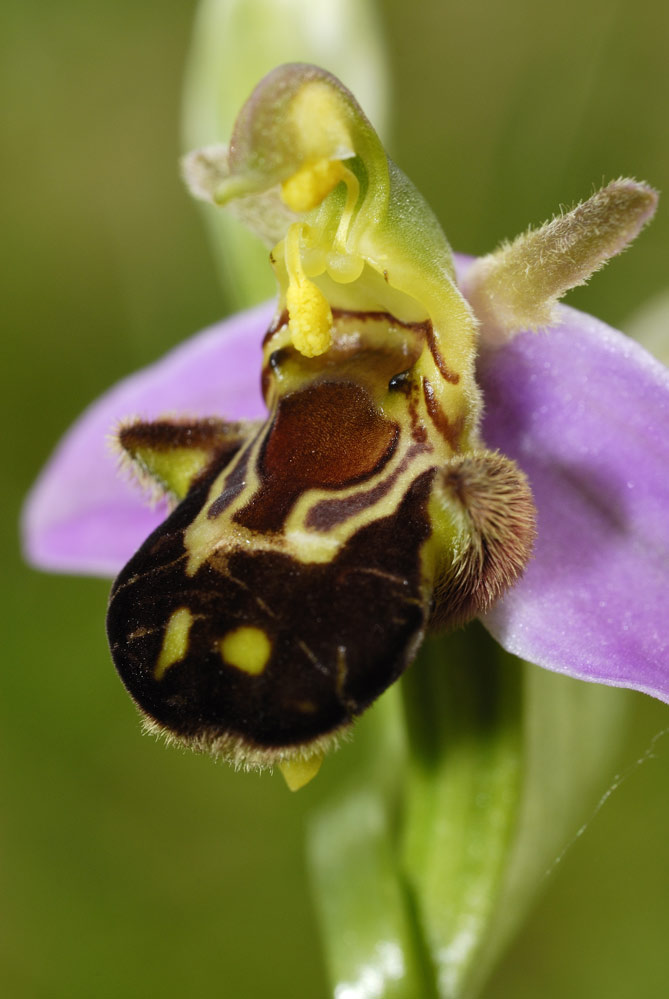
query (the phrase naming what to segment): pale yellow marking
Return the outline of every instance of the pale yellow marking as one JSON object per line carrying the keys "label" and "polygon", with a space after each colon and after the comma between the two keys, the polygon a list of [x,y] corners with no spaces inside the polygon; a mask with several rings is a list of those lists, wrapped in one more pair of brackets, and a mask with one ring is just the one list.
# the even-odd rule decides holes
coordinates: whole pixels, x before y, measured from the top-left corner
{"label": "pale yellow marking", "polygon": [[[434,466],[436,462],[434,452],[426,450],[412,458],[405,472],[397,476],[392,487],[382,499],[343,519],[326,531],[321,531],[305,526],[310,510],[322,500],[333,499],[333,493],[326,490],[306,490],[298,500],[285,521],[284,534],[288,551],[301,562],[311,564],[322,564],[332,560],[356,531],[396,510],[409,484],[424,471]],[[359,484],[337,491],[336,498],[343,501],[371,490],[394,475],[397,468],[402,465],[413,442],[409,434],[405,433],[391,459],[381,472],[365,481],[363,490]]]}
{"label": "pale yellow marking", "polygon": [[223,558],[228,551],[247,544],[254,544],[257,537],[251,532],[235,525],[232,519],[235,513],[248,502],[249,496],[253,495],[260,483],[256,469],[257,456],[264,440],[263,434],[259,434],[251,447],[245,479],[245,487],[237,498],[223,514],[214,518],[208,517],[208,510],[211,503],[220,496],[224,483],[229,475],[236,469],[240,461],[246,458],[246,450],[241,450],[233,460],[219,475],[210,488],[207,500],[202,510],[184,533],[184,542],[188,558],[186,569],[187,575],[192,576],[209,559],[217,553]]}
{"label": "pale yellow marking", "polygon": [[264,670],[269,660],[272,649],[270,640],[265,632],[261,629],[256,627],[242,626],[227,634],[219,643],[220,653],[226,663],[252,676],[260,675]]}
{"label": "pale yellow marking", "polygon": [[[209,506],[220,494],[224,480],[234,466],[230,465],[213,484],[202,510],[185,532],[185,544],[187,555],[186,574],[191,577],[210,559],[214,560],[218,571],[229,572],[226,559],[229,554],[244,548],[255,551],[288,554],[301,564],[324,564],[331,561],[356,531],[395,510],[410,482],[440,461],[432,448],[414,456],[407,471],[396,479],[391,489],[382,500],[352,515],[325,532],[306,527],[305,522],[313,505],[323,499],[332,499],[332,492],[324,489],[306,490],[300,497],[286,520],[283,533],[261,535],[235,522],[235,514],[246,505],[259,486],[256,463],[263,439],[260,435],[252,450],[246,474],[247,485],[238,498],[218,517],[210,519],[207,514]],[[413,440],[408,433],[403,433],[400,443],[388,464],[365,484],[366,489],[371,489],[391,475],[404,460]],[[337,492],[337,498],[346,499],[360,492],[360,483]],[[391,415],[402,417],[392,410]]]}
{"label": "pale yellow marking", "polygon": [[287,785],[291,791],[296,791],[308,784],[318,773],[323,761],[323,754],[316,754],[306,759],[296,758],[280,762],[278,766]]}
{"label": "pale yellow marking", "polygon": [[187,651],[190,628],[193,622],[193,616],[188,608],[182,607],[173,612],[167,625],[160,654],[154,670],[154,676],[155,680],[161,680],[167,670],[177,662],[183,659]]}
{"label": "pale yellow marking", "polygon": [[195,448],[176,447],[168,450],[138,448],[135,457],[152,477],[157,479],[179,499],[183,499],[186,495],[192,481],[205,467],[210,457],[206,450]]}

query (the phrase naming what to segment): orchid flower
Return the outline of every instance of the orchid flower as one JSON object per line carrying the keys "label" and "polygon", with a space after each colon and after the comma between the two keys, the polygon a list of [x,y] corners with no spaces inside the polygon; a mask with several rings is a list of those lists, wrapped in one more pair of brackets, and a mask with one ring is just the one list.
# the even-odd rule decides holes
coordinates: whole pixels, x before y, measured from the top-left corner
{"label": "orchid flower", "polygon": [[[238,117],[230,145],[203,148],[185,160],[185,176],[195,195],[231,209],[267,243],[280,298],[221,322],[113,388],[87,410],[58,447],[27,501],[23,525],[27,558],[47,570],[119,576],[112,592],[108,635],[121,677],[153,728],[248,767],[279,765],[291,787],[300,787],[316,773],[323,753],[365,708],[409,666],[428,630],[451,628],[478,616],[506,650],[549,669],[599,683],[630,687],[669,701],[669,631],[664,605],[669,579],[669,373],[639,346],[591,317],[555,303],[632,240],[655,211],[656,195],[644,183],[616,180],[578,207],[477,261],[455,258],[430,208],[387,155],[352,95],[330,73],[293,63],[275,70],[259,84]],[[150,492],[154,506],[144,505],[137,482]]]}

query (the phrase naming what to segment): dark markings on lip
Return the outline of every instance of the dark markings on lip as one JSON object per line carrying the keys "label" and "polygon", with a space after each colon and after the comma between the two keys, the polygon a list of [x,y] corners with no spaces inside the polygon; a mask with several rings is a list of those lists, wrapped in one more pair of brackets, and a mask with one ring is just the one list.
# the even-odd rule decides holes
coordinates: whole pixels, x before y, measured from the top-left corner
{"label": "dark markings on lip", "polygon": [[[332,308],[333,320],[345,319],[364,321],[381,321],[400,328],[424,334],[429,341],[430,336],[434,337],[431,322],[427,320],[415,322],[405,322],[382,310],[372,311],[361,311]],[[264,347],[276,331],[289,322],[289,314],[285,308],[278,317],[271,324],[263,340]]]}
{"label": "dark markings on lip", "polygon": [[454,385],[458,384],[460,379],[459,373],[451,371],[446,364],[439,350],[434,333],[433,324],[429,322],[424,324],[427,341],[428,346],[434,361],[443,378],[448,382]]}
{"label": "dark markings on lip", "polygon": [[290,355],[293,349],[287,346],[273,351],[270,355],[267,362],[263,367],[261,375],[261,389],[263,397],[267,403],[272,378],[280,368],[282,364]]}
{"label": "dark markings on lip", "polygon": [[415,456],[426,450],[425,446],[413,444],[402,461],[392,473],[370,490],[356,492],[348,497],[340,499],[322,500],[315,504],[306,517],[305,527],[324,532],[345,521],[378,502],[391,490],[399,478],[406,472]]}
{"label": "dark markings on lip", "polygon": [[414,442],[418,445],[425,445],[428,439],[427,429],[419,418],[418,411],[418,385],[414,379],[411,384],[411,391],[408,398],[408,413],[411,425],[411,435]]}
{"label": "dark markings on lip", "polygon": [[[184,571],[184,532],[205,501],[210,482],[193,491],[136,554],[115,583],[110,600],[108,633],[115,664],[132,697],[151,718],[185,739],[239,738],[251,749],[303,745],[350,722],[402,673],[412,658],[424,631],[428,608],[423,589],[420,549],[431,531],[427,508],[435,472],[430,468],[414,481],[393,513],[357,531],[330,563],[302,565],[284,553],[235,549],[223,557],[215,554],[190,577]],[[240,625],[261,628],[271,640],[272,653],[263,673],[254,677],[226,664],[219,651],[221,638]],[[170,617],[180,608],[188,608],[193,619],[184,656],[156,679],[155,670]],[[341,672],[342,648],[346,656],[345,676]],[[307,702],[314,710],[302,710]]]}
{"label": "dark markings on lip", "polygon": [[221,494],[212,502],[207,511],[208,519],[214,519],[230,506],[243,490],[246,484],[246,475],[250,453],[250,447],[240,458],[236,466],[228,475],[224,481]]}
{"label": "dark markings on lip", "polygon": [[227,444],[231,452],[239,448],[240,444],[245,438],[242,424],[227,423],[219,419],[183,420],[165,420],[143,421],[138,420],[120,428],[118,434],[119,443],[129,452],[143,448],[150,448],[157,451],[169,451],[175,448],[187,448],[218,449]]}
{"label": "dark markings on lip", "polygon": [[399,429],[396,423],[380,415],[367,391],[353,382],[340,381],[332,382],[324,381],[280,398],[257,463],[260,486],[256,493],[234,517],[236,522],[252,530],[264,532],[278,532],[298,497],[306,490],[313,488],[339,489],[364,480],[380,471],[395,450],[399,437]]}
{"label": "dark markings on lip", "polygon": [[433,387],[427,378],[423,378],[423,391],[428,413],[435,427],[449,444],[453,450],[457,452],[460,446],[459,439],[462,429],[461,420],[452,425],[441,408],[435,396]]}

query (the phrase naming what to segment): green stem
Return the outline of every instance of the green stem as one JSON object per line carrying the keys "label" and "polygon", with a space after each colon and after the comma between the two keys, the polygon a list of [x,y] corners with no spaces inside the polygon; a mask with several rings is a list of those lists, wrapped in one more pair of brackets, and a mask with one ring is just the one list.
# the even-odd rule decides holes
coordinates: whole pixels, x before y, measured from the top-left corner
{"label": "green stem", "polygon": [[309,838],[316,902],[321,916],[325,945],[337,999],[474,999],[564,847],[606,784],[622,718],[619,692],[548,673],[506,654],[477,623],[449,637],[428,640],[408,673],[357,726],[356,741],[346,761],[353,778],[347,791],[318,814]]}
{"label": "green stem", "polygon": [[426,642],[416,662],[402,683],[409,741],[409,774],[404,810],[402,845],[403,868],[434,966],[439,995],[445,999],[466,996],[472,969],[481,967],[488,928],[500,894],[517,819],[522,783],[522,665],[504,654],[480,627]]}
{"label": "green stem", "polygon": [[[378,708],[359,726],[358,738],[374,747],[356,776],[355,786],[319,812],[310,830],[310,856],[328,961],[340,995],[360,999],[439,999],[457,995],[477,956],[496,900],[516,816],[520,782],[522,667],[503,654],[482,629],[427,642],[399,688],[387,693]],[[404,726],[405,740],[400,747],[390,733]],[[400,690],[404,712],[397,711]]]}
{"label": "green stem", "polygon": [[355,792],[321,812],[311,828],[310,847],[311,865],[316,874],[316,904],[324,934],[326,957],[333,982],[337,983],[336,995],[344,999],[438,999],[431,966],[416,924],[411,900],[398,870],[396,850],[390,836],[386,801],[372,789]]}

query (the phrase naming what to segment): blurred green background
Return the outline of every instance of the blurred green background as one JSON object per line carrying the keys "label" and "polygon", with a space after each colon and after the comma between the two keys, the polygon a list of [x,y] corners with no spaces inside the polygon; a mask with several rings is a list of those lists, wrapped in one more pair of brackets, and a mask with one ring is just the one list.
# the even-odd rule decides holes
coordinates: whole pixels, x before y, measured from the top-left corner
{"label": "blurred green background", "polygon": [[[0,813],[0,994],[11,999],[217,995],[242,999],[325,999],[327,992],[301,844],[305,816],[355,760],[355,747],[345,747],[312,786],[292,797],[277,778],[236,774],[205,759],[169,750],[140,734],[137,718],[110,665],[103,630],[106,582],[43,576],[21,565],[15,531],[21,500],[58,437],[86,404],[113,381],[226,312],[200,218],[178,179],[180,91],[195,0],[58,0],[3,0],[1,19],[3,118],[3,422],[6,455],[2,590],[4,667],[1,671],[2,803]],[[455,248],[477,254],[589,193],[604,180],[629,173],[669,192],[669,131],[667,127],[669,7],[653,0],[627,5],[609,0],[564,0],[556,6],[522,0],[392,3],[383,6],[394,88],[392,154],[433,204]],[[618,692],[631,706],[632,724],[617,759],[628,775],[547,880],[543,897],[489,987],[485,997],[666,997],[669,974],[669,737],[658,740],[652,759],[634,768],[655,734],[669,724],[669,709],[640,695]],[[662,203],[659,217],[631,251],[569,300],[615,325],[668,284],[669,209]]]}

